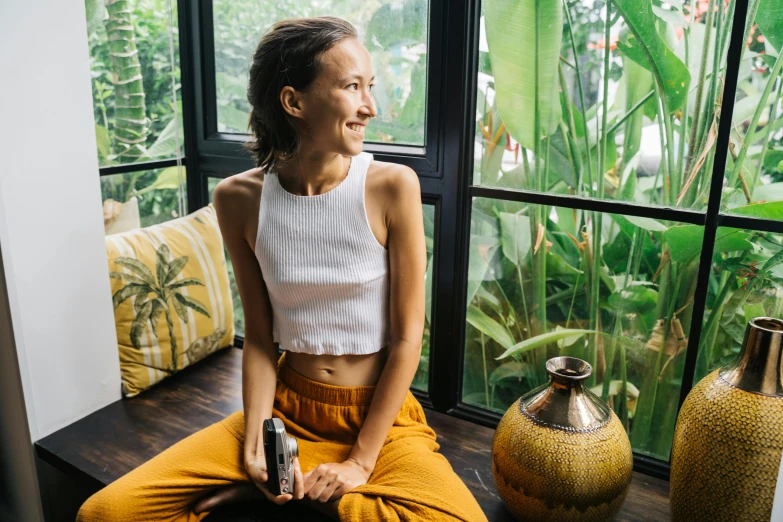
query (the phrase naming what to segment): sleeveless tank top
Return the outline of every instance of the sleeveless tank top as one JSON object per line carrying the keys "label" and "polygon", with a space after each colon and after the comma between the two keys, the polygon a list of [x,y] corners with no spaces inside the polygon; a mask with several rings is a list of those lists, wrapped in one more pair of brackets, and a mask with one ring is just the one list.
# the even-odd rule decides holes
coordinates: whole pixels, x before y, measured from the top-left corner
{"label": "sleeveless tank top", "polygon": [[388,251],[378,242],[371,229],[365,207],[365,180],[373,155],[363,152],[352,158],[347,176],[336,186],[327,192],[312,196],[297,196],[281,187],[277,174],[271,171],[265,174],[261,198],[255,251],[267,288],[272,308],[274,340],[285,350],[315,354],[374,354],[389,343],[389,272]]}

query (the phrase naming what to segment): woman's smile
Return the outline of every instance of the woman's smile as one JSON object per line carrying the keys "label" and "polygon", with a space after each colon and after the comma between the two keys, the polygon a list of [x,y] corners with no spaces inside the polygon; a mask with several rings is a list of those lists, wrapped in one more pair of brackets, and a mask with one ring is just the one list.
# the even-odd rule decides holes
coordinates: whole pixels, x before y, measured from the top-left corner
{"label": "woman's smile", "polygon": [[350,123],[345,126],[354,134],[358,135],[363,138],[364,137],[365,125],[356,123]]}

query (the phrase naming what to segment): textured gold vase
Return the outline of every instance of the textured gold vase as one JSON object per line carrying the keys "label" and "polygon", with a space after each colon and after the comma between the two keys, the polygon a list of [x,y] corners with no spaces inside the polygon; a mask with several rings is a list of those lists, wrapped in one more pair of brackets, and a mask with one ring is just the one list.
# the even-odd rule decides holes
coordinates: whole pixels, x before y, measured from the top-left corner
{"label": "textured gold vase", "polygon": [[608,520],[620,509],[630,485],[633,463],[631,445],[621,422],[610,408],[590,391],[582,387],[582,381],[592,373],[591,365],[579,359],[570,357],[556,357],[545,363],[551,382],[524,395],[510,407],[498,425],[494,436],[492,454],[492,472],[498,493],[509,511],[520,521],[536,521],[580,522]]}
{"label": "textured gold vase", "polygon": [[672,520],[685,522],[716,521],[748,521],[769,522],[783,447],[783,320],[762,317],[750,320],[747,327],[741,352],[735,361],[703,378],[689,393],[678,416],[672,450],[670,489]]}

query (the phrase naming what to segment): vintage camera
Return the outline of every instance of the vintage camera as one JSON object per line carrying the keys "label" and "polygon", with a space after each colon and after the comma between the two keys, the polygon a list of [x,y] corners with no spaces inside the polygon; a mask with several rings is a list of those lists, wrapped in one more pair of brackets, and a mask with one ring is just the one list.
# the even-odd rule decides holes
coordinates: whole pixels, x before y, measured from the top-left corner
{"label": "vintage camera", "polygon": [[287,435],[282,420],[274,417],[263,421],[263,433],[264,449],[268,474],[267,487],[271,493],[277,496],[294,492],[294,466],[293,459],[298,456],[298,445],[296,439]]}

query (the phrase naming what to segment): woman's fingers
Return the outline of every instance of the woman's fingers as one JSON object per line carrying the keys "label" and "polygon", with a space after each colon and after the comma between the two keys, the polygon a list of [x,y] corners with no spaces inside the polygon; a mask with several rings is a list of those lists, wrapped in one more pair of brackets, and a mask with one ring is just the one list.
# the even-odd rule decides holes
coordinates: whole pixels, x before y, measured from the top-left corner
{"label": "woman's fingers", "polygon": [[304,486],[304,480],[299,461],[298,457],[294,457],[294,498],[300,500],[304,498],[305,491]]}
{"label": "woman's fingers", "polygon": [[304,488],[306,493],[309,493],[310,489],[314,484],[317,480],[321,474],[320,471],[320,466],[312,469],[303,475],[304,481]]}
{"label": "woman's fingers", "polygon": [[332,482],[326,486],[326,487],[319,496],[318,499],[319,502],[326,502],[330,500],[337,490],[339,490],[342,486],[342,482]]}
{"label": "woman's fingers", "polygon": [[257,457],[246,459],[246,469],[252,480],[255,484],[257,490],[260,490],[267,499],[275,503],[280,505],[289,501],[293,498],[293,494],[285,494],[277,496],[273,495],[266,487],[268,479],[268,473],[266,469],[266,464],[265,459],[262,455]]}
{"label": "woman's fingers", "polygon": [[313,484],[308,493],[308,497],[312,500],[316,500],[320,499],[321,495],[326,490],[330,483],[328,476],[322,476]]}

